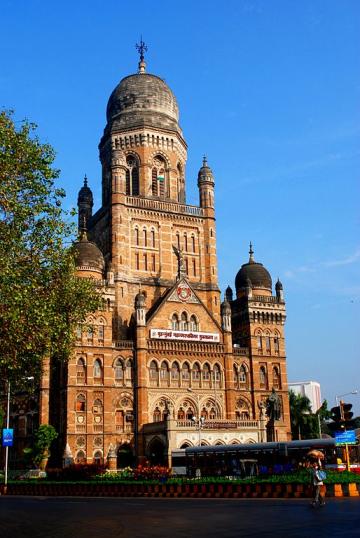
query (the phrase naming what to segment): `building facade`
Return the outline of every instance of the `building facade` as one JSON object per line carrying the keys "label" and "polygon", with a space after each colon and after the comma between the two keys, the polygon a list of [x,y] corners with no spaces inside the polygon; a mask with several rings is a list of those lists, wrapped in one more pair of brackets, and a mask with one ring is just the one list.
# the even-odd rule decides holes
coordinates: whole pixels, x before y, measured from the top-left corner
{"label": "building facade", "polygon": [[235,278],[235,296],[229,287],[222,302],[218,281],[215,209],[215,183],[214,176],[205,157],[198,174],[199,206],[186,205],[186,175],[187,145],[180,127],[178,106],[174,94],[162,79],[146,72],[146,64],[141,54],[138,72],[122,79],[110,96],[107,107],[107,122],[99,146],[102,169],[102,206],[94,214],[92,193],[86,179],[78,197],[80,239],[75,245],[77,271],[80,276],[94,278],[102,290],[103,309],[88,317],[86,327],[78,327],[76,348],[69,364],[58,369],[50,367],[43,377],[41,392],[41,422],[55,422],[67,460],[84,461],[117,460],[117,466],[123,466],[135,456],[140,460],[168,463],[171,450],[197,444],[216,444],[267,441],[266,401],[274,388],[281,406],[281,417],[275,424],[274,438],[282,440],[290,439],[290,429],[284,331],[286,312],[282,285],[278,281],[273,295],[271,276],[262,264],[255,261],[251,244],[248,262],[243,264]]}
{"label": "building facade", "polygon": [[320,383],[315,381],[307,381],[303,382],[288,382],[288,388],[297,394],[308,397],[311,405],[312,412],[315,413],[318,411],[322,404]]}

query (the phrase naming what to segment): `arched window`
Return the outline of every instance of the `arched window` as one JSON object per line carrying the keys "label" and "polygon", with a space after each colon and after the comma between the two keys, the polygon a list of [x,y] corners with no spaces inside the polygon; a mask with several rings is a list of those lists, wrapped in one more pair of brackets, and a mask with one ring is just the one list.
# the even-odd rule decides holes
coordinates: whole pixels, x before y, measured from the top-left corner
{"label": "arched window", "polygon": [[76,411],[79,412],[85,412],[86,410],[86,399],[84,395],[83,394],[79,394],[76,399]]}
{"label": "arched window", "polygon": [[184,204],[185,202],[185,195],[184,180],[182,167],[180,163],[178,163],[177,168],[177,184],[178,198],[178,202]]}
{"label": "arched window", "polygon": [[188,326],[188,320],[186,312],[183,312],[181,315],[180,331],[181,330],[187,330]]}
{"label": "arched window", "polygon": [[152,228],[151,233],[151,245],[154,249],[156,245],[155,240],[155,232]]}
{"label": "arched window", "polygon": [[87,332],[87,340],[88,344],[92,344],[93,342],[93,337],[94,331],[93,327],[88,327]]}
{"label": "arched window", "polygon": [[205,363],[203,367],[202,374],[202,378],[204,382],[208,384],[210,381],[210,367],[208,363]]}
{"label": "arched window", "polygon": [[139,196],[139,172],[138,163],[137,159],[133,156],[128,156],[126,160],[127,167],[126,172],[126,195]]}
{"label": "arched window", "polygon": [[171,320],[172,326],[172,330],[178,330],[179,328],[179,322],[177,314],[174,314],[172,317],[172,322]]}
{"label": "arched window", "polygon": [[117,359],[115,363],[115,381],[119,383],[122,383],[124,379],[124,370],[123,361],[122,363],[121,359]]}
{"label": "arched window", "polygon": [[102,452],[98,450],[94,453],[94,455],[93,460],[95,465],[101,465],[103,463],[103,459]]}
{"label": "arched window", "polygon": [[177,248],[180,249],[180,236],[178,232],[176,235],[176,238]]}
{"label": "arched window", "polygon": [[266,336],[265,339],[266,348],[266,352],[269,353],[271,352],[271,349],[270,336]]}
{"label": "arched window", "polygon": [[154,160],[154,166],[152,170],[152,195],[156,197],[164,197],[166,194],[166,189],[165,166],[165,162],[162,157],[158,156]]}
{"label": "arched window", "polygon": [[240,368],[239,373],[239,380],[241,388],[247,388],[248,384],[248,376],[247,371],[244,365],[243,364]]}
{"label": "arched window", "polygon": [[198,363],[195,363],[192,372],[192,380],[197,384],[199,383],[200,379],[200,367]]}
{"label": "arched window", "polygon": [[159,408],[157,407],[156,407],[153,414],[153,421],[156,422],[160,422],[161,420],[161,412]]}
{"label": "arched window", "polygon": [[131,386],[133,378],[133,373],[132,362],[130,358],[126,363],[125,374],[126,384]]}
{"label": "arched window", "polygon": [[213,368],[213,373],[214,383],[216,386],[220,386],[221,376],[221,372],[220,368],[216,363]]}
{"label": "arched window", "polygon": [[198,325],[197,320],[194,314],[190,318],[190,323],[189,330],[192,331],[198,331]]}
{"label": "arched window", "polygon": [[169,380],[169,371],[167,363],[164,360],[161,364],[160,373],[160,379],[163,384],[168,384]]}
{"label": "arched window", "polygon": [[149,374],[151,383],[152,382],[157,384],[158,380],[158,370],[157,363],[154,361],[152,361],[150,365]]}
{"label": "arched window", "polygon": [[75,462],[76,463],[81,464],[85,464],[86,462],[86,457],[84,451],[81,450],[76,453]]}
{"label": "arched window", "polygon": [[261,366],[260,369],[259,382],[260,380],[260,388],[265,389],[267,388],[267,377],[266,370],[264,366]]}
{"label": "arched window", "polygon": [[195,237],[194,235],[191,236],[192,248],[192,252],[194,253],[196,252],[196,248]]}
{"label": "arched window", "polygon": [[279,370],[277,366],[276,365],[273,369],[273,387],[276,389],[281,389],[281,380]]}
{"label": "arched window", "polygon": [[103,411],[103,404],[101,400],[99,399],[97,399],[94,401],[93,410],[94,415],[102,415]]}
{"label": "arched window", "polygon": [[172,365],[171,370],[171,381],[177,384],[179,383],[180,377],[180,371],[179,364],[176,362],[175,361]]}
{"label": "arched window", "polygon": [[101,382],[102,376],[102,364],[99,358],[94,361],[93,370],[93,376],[95,381]]}
{"label": "arched window", "polygon": [[186,253],[188,250],[188,240],[186,232],[184,235],[184,249]]}
{"label": "arched window", "polygon": [[258,351],[262,351],[262,339],[261,335],[257,335],[257,345]]}
{"label": "arched window", "polygon": [[279,339],[280,338],[276,337],[274,339],[274,350],[277,355],[279,352]]}
{"label": "arched window", "polygon": [[180,420],[185,420],[186,418],[186,416],[183,408],[181,407],[180,407],[177,414],[177,419]]}
{"label": "arched window", "polygon": [[143,230],[143,243],[146,248],[147,245],[147,231],[145,227]]}
{"label": "arched window", "polygon": [[138,247],[139,243],[139,229],[137,228],[135,228],[135,243]]}
{"label": "arched window", "polygon": [[83,358],[79,358],[77,362],[76,371],[77,384],[85,384],[86,382],[86,368],[85,361]]}
{"label": "arched window", "polygon": [[188,385],[190,380],[190,368],[188,363],[186,361],[182,366],[182,381],[184,385]]}

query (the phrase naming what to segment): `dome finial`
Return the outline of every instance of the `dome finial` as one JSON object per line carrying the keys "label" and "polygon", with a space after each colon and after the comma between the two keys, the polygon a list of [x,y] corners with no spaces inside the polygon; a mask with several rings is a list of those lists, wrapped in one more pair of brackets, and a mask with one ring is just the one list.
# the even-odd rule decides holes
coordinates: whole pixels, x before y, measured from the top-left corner
{"label": "dome finial", "polygon": [[88,185],[88,181],[86,173],[85,172],[84,179],[84,186],[87,187]]}
{"label": "dome finial", "polygon": [[250,240],[249,251],[249,263],[255,262],[254,261],[254,252],[252,243]]}
{"label": "dome finial", "polygon": [[207,157],[204,153],[203,158],[203,166],[207,166]]}
{"label": "dome finial", "polygon": [[137,42],[135,46],[140,56],[140,60],[138,65],[139,69],[138,73],[141,74],[141,73],[145,73],[146,67],[146,63],[144,59],[144,53],[147,52],[148,48],[144,41],[142,39],[142,34],[141,36],[140,43],[139,45]]}

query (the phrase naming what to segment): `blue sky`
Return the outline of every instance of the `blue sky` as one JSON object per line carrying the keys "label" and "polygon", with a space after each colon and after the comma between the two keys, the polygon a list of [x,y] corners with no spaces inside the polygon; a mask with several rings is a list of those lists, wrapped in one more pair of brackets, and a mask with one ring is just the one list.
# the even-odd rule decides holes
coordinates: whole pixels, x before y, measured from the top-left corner
{"label": "blue sky", "polygon": [[[289,381],[316,380],[321,383],[323,396],[333,405],[335,396],[360,388],[359,347],[360,279],[359,201],[360,129],[359,114],[360,80],[360,3],[356,0],[260,0],[214,1],[150,2],[142,1],[69,1],[3,0],[0,16],[1,32],[0,106],[15,109],[18,120],[26,117],[38,124],[40,137],[55,146],[62,184],[67,192],[67,206],[74,206],[85,171],[99,208],[100,198],[100,170],[97,147],[104,127],[107,98],[121,78],[136,71],[138,58],[134,46],[141,33],[150,47],[147,55],[148,71],[164,78],[175,93],[180,107],[180,122],[189,147],[187,171],[187,203],[198,204],[196,181],[204,152],[215,174],[220,286],[232,285],[240,265],[248,260],[248,241],[254,242],[255,255],[284,286],[288,315],[286,330]],[[348,398],[360,414],[360,395]]]}

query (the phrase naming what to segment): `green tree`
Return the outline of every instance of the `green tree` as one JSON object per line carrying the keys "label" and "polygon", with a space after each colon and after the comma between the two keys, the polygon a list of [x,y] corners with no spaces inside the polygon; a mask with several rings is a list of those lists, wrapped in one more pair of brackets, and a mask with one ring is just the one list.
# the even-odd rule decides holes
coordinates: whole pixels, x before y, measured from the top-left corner
{"label": "green tree", "polygon": [[76,277],[73,256],[70,246],[74,231],[69,214],[62,209],[62,201],[66,193],[55,186],[55,181],[59,176],[59,171],[52,166],[56,154],[50,145],[41,143],[36,134],[36,126],[28,121],[14,122],[12,113],[3,111],[0,115],[0,379],[10,379],[15,380],[27,375],[39,376],[43,357],[51,354],[66,360],[71,350],[76,325],[85,321],[88,312],[96,310],[100,305],[100,297],[93,280]]}
{"label": "green tree", "polygon": [[[310,401],[308,397],[297,394],[290,389],[289,394],[290,414],[292,435],[293,439],[309,438],[309,430],[312,430],[314,425],[314,417],[312,414]],[[316,435],[312,436],[316,438]]]}

